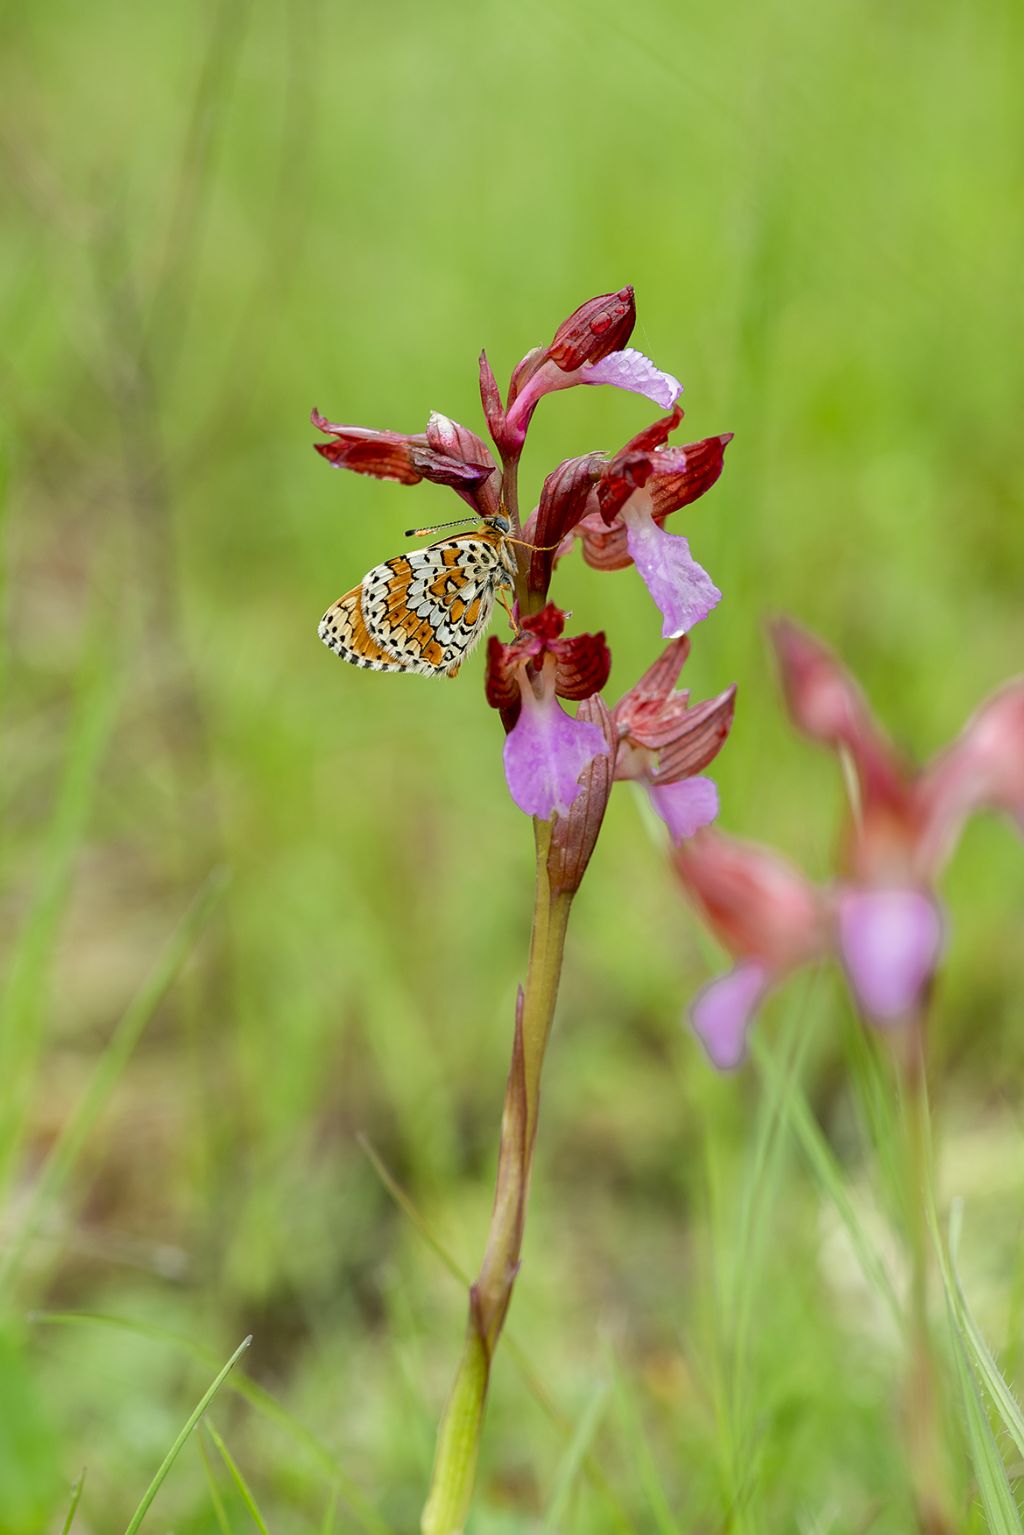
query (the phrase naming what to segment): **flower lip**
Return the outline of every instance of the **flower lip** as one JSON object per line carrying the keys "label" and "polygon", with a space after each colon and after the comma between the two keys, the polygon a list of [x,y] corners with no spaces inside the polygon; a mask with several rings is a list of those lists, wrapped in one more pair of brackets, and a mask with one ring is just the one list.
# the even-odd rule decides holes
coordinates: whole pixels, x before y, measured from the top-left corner
{"label": "flower lip", "polygon": [[609,745],[601,725],[566,714],[554,694],[553,659],[548,658],[540,675],[540,697],[523,669],[517,678],[522,702],[516,722],[506,737],[503,754],[507,784],[515,802],[523,812],[546,820],[556,813],[564,817],[583,790],[581,777],[596,756],[609,754]]}
{"label": "flower lip", "polygon": [[706,571],[691,555],[687,538],[668,533],[655,521],[645,492],[640,492],[623,508],[622,517],[625,524],[627,549],[663,618],[662,634],[664,638],[678,637],[706,618],[721,599],[721,593]]}
{"label": "flower lip", "polygon": [[711,825],[717,817],[719,809],[717,786],[711,779],[700,776],[684,776],[674,781],[662,783],[655,781],[648,784],[651,802],[656,812],[665,824],[674,845],[679,846],[683,840],[693,837],[698,831]]}
{"label": "flower lip", "polygon": [[864,1013],[875,1023],[883,1026],[911,1019],[923,1006],[942,952],[944,937],[942,916],[934,900],[919,889],[867,889],[848,887],[839,893],[836,913],[838,946],[853,991]]}
{"label": "flower lip", "polygon": [[698,994],[690,1007],[690,1020],[713,1065],[722,1070],[732,1070],[742,1064],[747,1052],[747,1036],[754,1014],[770,988],[771,977],[765,965],[757,961],[749,960],[740,963],[730,972],[711,981]]}

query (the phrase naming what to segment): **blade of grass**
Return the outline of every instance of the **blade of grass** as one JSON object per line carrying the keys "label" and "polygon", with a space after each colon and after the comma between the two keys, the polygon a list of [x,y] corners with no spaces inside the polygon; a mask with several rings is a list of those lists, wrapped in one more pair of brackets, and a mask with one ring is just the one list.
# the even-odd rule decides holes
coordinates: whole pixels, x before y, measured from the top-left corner
{"label": "blade of grass", "polygon": [[188,957],[225,888],[228,879],[224,871],[214,871],[198,893],[143,984],[121,1018],[90,1079],[82,1098],[62,1127],[36,1179],[25,1206],[17,1234],[0,1258],[0,1294],[13,1283],[29,1246],[49,1206],[66,1183],[92,1129],[146,1027]]}
{"label": "blade of grass", "polygon": [[379,1156],[372,1144],[361,1131],[356,1134],[357,1143],[370,1163],[374,1171],[388,1193],[409,1220],[423,1240],[437,1256],[450,1275],[462,1285],[468,1287],[470,1281],[466,1272],[421,1215],[407,1194],[397,1182]]}
{"label": "blade of grass", "polygon": [[218,1525],[223,1535],[231,1535],[230,1522],[218,1489],[206,1445],[201,1434],[195,1439],[203,1465],[212,1504]]}
{"label": "blade of grass", "polygon": [[950,1224],[947,1283],[947,1293],[974,1369],[1020,1455],[1024,1458],[1024,1414],[976,1322],[967,1302],[957,1265],[963,1205],[955,1200]]}
{"label": "blade of grass", "polygon": [[245,1338],[215,1378],[196,1406],[172,1445],[143,1496],[126,1528],[125,1535],[135,1535],[181,1450],[213,1400],[235,1364],[252,1342],[251,1334]]}
{"label": "blade of grass", "polygon": [[119,689],[112,664],[106,653],[106,639],[102,634],[91,642],[78,681],[78,695],[60,782],[40,861],[41,872],[14,947],[3,997],[3,1020],[0,1029],[0,1081],[5,1085],[0,1104],[0,1189],[8,1185],[19,1144],[41,1042],[46,1005],[47,980],[71,884],[73,863],[89,822],[95,787],[116,717]]}
{"label": "blade of grass", "polygon": [[890,1211],[897,1221],[905,1221],[905,1180],[901,1158],[901,1134],[898,1091],[891,1074],[891,1053],[879,1048],[880,1041],[875,1033],[866,1029],[844,993],[844,1018],[843,1039],[850,1076],[855,1088],[854,1103],[864,1141],[870,1148],[883,1177],[882,1188]]}
{"label": "blade of grass", "polygon": [[581,1414],[576,1428],[556,1474],[555,1482],[541,1529],[544,1535],[557,1535],[562,1528],[572,1493],[580,1472],[583,1460],[593,1439],[605,1410],[609,1394],[609,1384],[605,1380],[594,1391]]}
{"label": "blade of grass", "polygon": [[934,1201],[929,1191],[926,1209],[932,1237],[938,1256],[945,1293],[947,1316],[957,1377],[962,1396],[970,1457],[986,1520],[986,1528],[994,1535],[1020,1535],[1024,1529],[988,1419],[970,1357],[970,1340],[963,1314],[963,1295],[954,1276],[962,1226],[963,1207],[961,1200],[954,1200],[951,1208],[948,1235],[948,1248],[941,1240]]}
{"label": "blade of grass", "polygon": [[749,1463],[748,1441],[756,1414],[751,1405],[758,1393],[744,1389],[744,1371],[748,1364],[748,1349],[760,1263],[778,1196],[786,1139],[783,1134],[793,1084],[798,1082],[812,1035],[807,1016],[811,1002],[822,978],[820,966],[807,976],[800,999],[788,1012],[783,1031],[775,1046],[783,1067],[759,1106],[757,1133],[744,1176],[738,1220],[730,1311],[732,1315],[732,1396],[730,1408],[739,1460]]}
{"label": "blade of grass", "polygon": [[269,1531],[257,1505],[254,1497],[240,1469],[230,1453],[226,1444],[211,1422],[205,1424],[206,1430],[219,1453],[261,1535],[269,1535]]}
{"label": "blade of grass", "polygon": [[[318,1466],[327,1482],[345,1503],[348,1512],[368,1535],[393,1535],[392,1530],[368,1501],[361,1489],[343,1470],[331,1449],[285,1408],[264,1388],[247,1377],[243,1371],[237,1371],[227,1380],[227,1389],[238,1395],[266,1419],[289,1436]],[[29,1320],[40,1325],[109,1327],[173,1347],[208,1365],[216,1364],[217,1356],[212,1350],[188,1337],[159,1325],[92,1312],[54,1312],[36,1311],[29,1313]]]}
{"label": "blade of grass", "polygon": [[72,1485],[70,1502],[67,1514],[62,1529],[61,1535],[69,1535],[81,1500],[84,1488],[86,1473],[84,1469]]}
{"label": "blade of grass", "polygon": [[0,438],[0,700],[7,697],[6,683],[10,667],[8,645],[11,631],[7,615],[9,590],[8,549],[9,498],[10,478],[10,454],[6,431]]}
{"label": "blade of grass", "polygon": [[[889,1308],[898,1327],[903,1327],[902,1308],[887,1272],[865,1231],[846,1189],[841,1169],[797,1084],[792,1083],[784,1098],[786,1113],[795,1135],[821,1188],[834,1205],[846,1229],[865,1276]],[[769,1082],[776,1082],[780,1074],[769,1050],[755,1031],[752,1043],[752,1054],[761,1073]]]}
{"label": "blade of grass", "polygon": [[963,1400],[971,1458],[990,1535],[1020,1535],[1024,1529],[990,1425],[984,1409],[977,1383],[966,1352],[963,1333],[959,1325],[954,1305],[948,1307],[955,1362]]}
{"label": "blade of grass", "polygon": [[334,1535],[335,1530],[338,1499],[338,1490],[335,1486],[331,1491],[330,1497],[325,1512],[320,1535]]}
{"label": "blade of grass", "polygon": [[639,1410],[623,1372],[615,1366],[616,1394],[619,1406],[619,1419],[632,1452],[636,1470],[659,1535],[680,1535],[680,1526],[669,1502],[641,1420]]}

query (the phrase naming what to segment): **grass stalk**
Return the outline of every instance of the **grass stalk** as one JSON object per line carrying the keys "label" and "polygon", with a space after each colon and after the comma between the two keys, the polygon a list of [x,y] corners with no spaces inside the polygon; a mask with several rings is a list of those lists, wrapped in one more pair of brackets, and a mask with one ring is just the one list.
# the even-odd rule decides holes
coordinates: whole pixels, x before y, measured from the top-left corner
{"label": "grass stalk", "polygon": [[252,1342],[251,1336],[247,1336],[220,1371],[195,1407],[166,1455],[138,1505],[125,1531],[125,1535],[135,1535],[181,1450],[200,1421],[236,1363]]}
{"label": "grass stalk", "polygon": [[918,1525],[922,1535],[952,1535],[955,1526],[952,1518],[942,1408],[941,1375],[936,1359],[929,1316],[931,1240],[929,1230],[929,1210],[933,1202],[934,1177],[926,1076],[924,1015],[910,1019],[899,1055],[905,1140],[906,1232],[910,1264],[908,1323],[908,1359],[903,1410],[908,1460]]}

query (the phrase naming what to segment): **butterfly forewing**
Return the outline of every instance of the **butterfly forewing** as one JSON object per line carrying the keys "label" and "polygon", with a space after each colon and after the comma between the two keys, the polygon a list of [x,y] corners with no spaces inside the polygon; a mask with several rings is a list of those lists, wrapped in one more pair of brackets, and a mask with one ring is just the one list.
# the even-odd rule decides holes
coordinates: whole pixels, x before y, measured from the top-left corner
{"label": "butterfly forewing", "polygon": [[497,588],[514,584],[515,558],[502,533],[487,527],[476,532],[458,535],[379,564],[365,576],[361,584],[336,602],[321,619],[319,637],[343,659],[368,669],[454,675],[485,630],[492,614]]}

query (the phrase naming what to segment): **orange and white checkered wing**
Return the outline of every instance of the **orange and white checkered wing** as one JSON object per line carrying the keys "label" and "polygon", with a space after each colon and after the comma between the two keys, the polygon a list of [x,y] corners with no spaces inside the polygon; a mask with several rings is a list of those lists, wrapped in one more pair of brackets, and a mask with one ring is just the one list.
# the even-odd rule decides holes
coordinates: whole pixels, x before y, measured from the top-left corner
{"label": "orange and white checkered wing", "polygon": [[382,563],[369,572],[360,585],[340,599],[325,614],[318,629],[321,639],[342,658],[365,669],[453,675],[488,627],[498,587],[512,585],[513,557],[501,535],[484,528],[478,532],[458,535]]}

